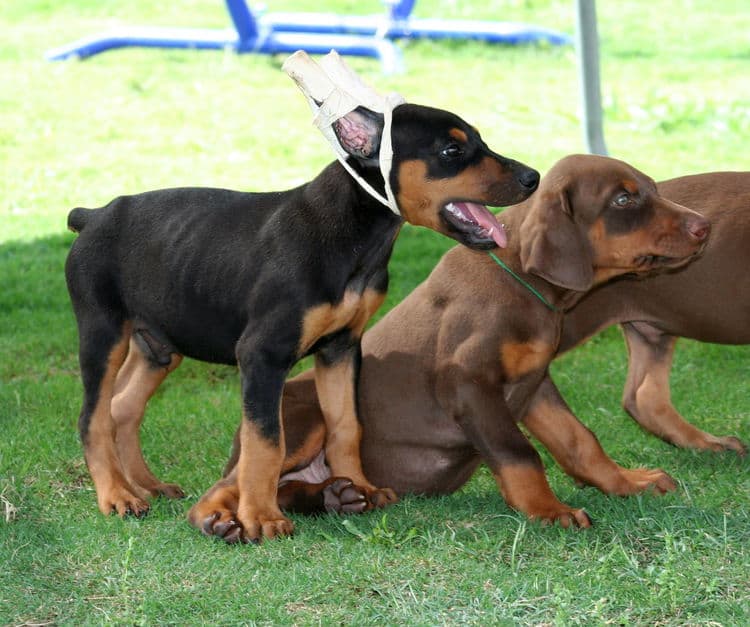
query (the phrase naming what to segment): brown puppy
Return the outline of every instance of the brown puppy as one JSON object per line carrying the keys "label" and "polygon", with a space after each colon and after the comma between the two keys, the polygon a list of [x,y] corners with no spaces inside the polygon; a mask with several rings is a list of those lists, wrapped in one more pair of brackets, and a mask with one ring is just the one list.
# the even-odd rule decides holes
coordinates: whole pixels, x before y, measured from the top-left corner
{"label": "brown puppy", "polygon": [[[685,264],[702,251],[711,226],[700,215],[660,196],[652,180],[623,162],[603,157],[576,155],[561,160],[547,173],[534,197],[502,213],[509,237],[509,247],[494,252],[528,287],[485,254],[457,248],[446,254],[427,280],[364,336],[362,374],[359,390],[359,416],[363,423],[362,460],[368,476],[403,493],[450,493],[465,483],[482,460],[489,466],[507,503],[537,520],[587,527],[591,524],[585,512],[560,502],[550,490],[539,456],[516,423],[529,413],[530,404],[558,347],[565,309],[574,305],[585,292],[611,278],[626,273],[644,273]],[[325,429],[310,371],[286,383],[283,409],[288,455],[284,470],[298,470],[314,462],[319,465]],[[624,471],[605,456],[593,435],[581,426],[569,455],[609,470],[589,479],[606,492],[625,494],[652,486],[663,493],[675,485],[662,470]],[[295,482],[281,486],[281,505],[306,510],[325,507],[352,511],[358,502],[347,483],[330,479],[313,487]],[[542,434],[533,420],[526,425],[559,457],[562,451],[554,443],[568,441],[568,436],[547,420]],[[324,491],[331,488],[341,494],[341,503],[334,507]],[[230,460],[225,484],[232,485],[235,473]]]}
{"label": "brown puppy", "polygon": [[[658,192],[671,200],[697,207],[712,224],[712,235],[704,253],[697,261],[679,272],[654,276],[642,281],[628,280],[613,282],[587,295],[566,315],[559,347],[560,354],[579,344],[595,333],[613,324],[621,323],[629,352],[629,370],[623,395],[623,407],[644,429],[677,446],[716,451],[731,450],[744,455],[746,448],[738,438],[730,436],[713,436],[686,422],[672,404],[670,396],[669,375],[677,337],[685,337],[706,342],[733,344],[750,344],[750,325],[747,320],[750,309],[750,282],[742,278],[750,263],[750,172],[718,172],[683,177],[659,183]],[[555,420],[569,420],[567,407],[560,404],[559,397],[551,382],[540,388],[536,398],[555,407]]]}

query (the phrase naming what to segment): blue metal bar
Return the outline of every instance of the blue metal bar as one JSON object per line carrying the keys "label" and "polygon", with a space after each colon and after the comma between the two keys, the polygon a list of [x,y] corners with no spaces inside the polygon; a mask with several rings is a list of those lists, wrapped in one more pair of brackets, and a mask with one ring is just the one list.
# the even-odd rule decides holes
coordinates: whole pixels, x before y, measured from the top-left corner
{"label": "blue metal bar", "polygon": [[123,27],[98,35],[80,39],[70,44],[49,50],[44,57],[52,61],[73,58],[86,58],[108,50],[130,46],[172,48],[215,49],[229,48],[236,49],[239,43],[237,31],[230,29],[223,30],[176,28],[144,27]]}
{"label": "blue metal bar", "polygon": [[390,3],[390,14],[392,19],[399,20],[407,19],[410,15],[417,0],[399,0],[395,2],[391,0]]}
{"label": "blue metal bar", "polygon": [[336,14],[276,12],[258,15],[257,22],[275,32],[290,31],[298,32],[352,34],[375,36],[377,33],[389,39],[458,39],[484,41],[489,43],[513,45],[542,42],[552,45],[568,45],[572,43],[571,37],[558,31],[524,23],[506,21],[498,22],[475,20],[448,20],[436,18],[412,18],[396,21],[389,21],[383,16],[344,16]]}
{"label": "blue metal bar", "polygon": [[[380,15],[348,16],[333,13],[283,12],[262,13],[257,16],[257,22],[275,32],[285,31],[346,34],[378,36],[394,39],[465,39],[512,45],[544,41],[552,45],[567,45],[573,42],[568,35],[549,29],[524,23],[504,21],[456,20],[433,18],[412,18],[411,13],[417,0],[382,0],[388,7],[388,11]],[[228,4],[240,3],[244,4],[244,0],[227,0]]]}
{"label": "blue metal bar", "polygon": [[232,49],[239,53],[281,54],[294,52],[301,49],[313,54],[326,54],[333,48],[343,55],[371,57],[379,59],[385,73],[395,73],[402,70],[402,60],[400,51],[391,41],[371,36],[350,34],[336,34],[300,31],[290,32],[285,31],[275,32],[263,25],[259,25],[244,0],[226,0],[226,4],[234,25],[233,29],[213,29],[150,27],[122,27],[95,36],[87,37],[49,51],[45,55],[48,60],[83,59],[108,50],[125,47],[145,47],[207,49]]}
{"label": "blue metal bar", "polygon": [[326,54],[334,48],[342,54],[375,58],[380,60],[384,72],[390,74],[403,71],[401,52],[389,41],[364,36],[285,32],[271,33],[251,39],[240,39],[236,31],[229,29],[224,31],[203,29],[173,29],[140,27],[129,27],[110,31],[101,35],[82,39],[65,46],[51,50],[46,55],[47,60],[62,60],[70,58],[83,59],[108,50],[126,47],[148,47],[202,49],[232,49],[239,53],[252,53],[273,54],[292,53],[301,49],[313,54]]}
{"label": "blue metal bar", "polygon": [[509,44],[529,43],[543,40],[557,46],[570,43],[570,37],[548,29],[514,22],[489,22],[474,20],[418,19],[409,17],[416,0],[400,0],[391,4],[389,13],[378,16],[343,16],[322,13],[269,13],[256,18],[244,0],[224,0],[234,25],[233,29],[212,29],[153,27],[122,27],[48,51],[45,57],[49,60],[60,60],[73,57],[82,59],[112,49],[132,46],[201,49],[232,49],[239,53],[251,52],[269,54],[293,52],[298,49],[324,54],[334,48],[343,55],[379,58],[386,74],[402,70],[401,52],[390,40],[403,38],[466,39]]}

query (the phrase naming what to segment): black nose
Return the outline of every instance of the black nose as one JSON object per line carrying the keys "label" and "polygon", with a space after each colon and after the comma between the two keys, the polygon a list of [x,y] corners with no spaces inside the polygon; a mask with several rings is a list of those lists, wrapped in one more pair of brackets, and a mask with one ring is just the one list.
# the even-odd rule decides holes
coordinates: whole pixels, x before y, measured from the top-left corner
{"label": "black nose", "polygon": [[540,176],[538,172],[530,168],[526,168],[519,174],[517,178],[521,185],[531,191],[533,191],[538,187]]}

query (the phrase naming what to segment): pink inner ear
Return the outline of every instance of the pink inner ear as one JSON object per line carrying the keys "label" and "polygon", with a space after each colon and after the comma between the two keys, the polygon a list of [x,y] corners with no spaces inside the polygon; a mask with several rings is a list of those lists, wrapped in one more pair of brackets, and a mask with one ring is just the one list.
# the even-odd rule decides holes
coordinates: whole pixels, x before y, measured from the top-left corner
{"label": "pink inner ear", "polygon": [[375,139],[378,129],[363,116],[359,115],[356,111],[353,111],[336,121],[333,126],[340,143],[346,152],[355,156],[364,157],[371,157],[375,149]]}

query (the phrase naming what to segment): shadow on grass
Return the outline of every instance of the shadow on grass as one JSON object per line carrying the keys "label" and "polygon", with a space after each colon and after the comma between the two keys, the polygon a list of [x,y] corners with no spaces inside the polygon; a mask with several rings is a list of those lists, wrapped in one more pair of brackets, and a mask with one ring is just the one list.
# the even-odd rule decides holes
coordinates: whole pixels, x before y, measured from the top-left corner
{"label": "shadow on grass", "polygon": [[[63,264],[74,235],[64,233],[27,242],[13,241],[0,244],[0,354],[4,355],[0,363],[0,382],[10,384],[22,380],[42,382],[59,373],[77,374],[77,338],[74,319],[65,284]],[[0,394],[0,399],[4,399],[6,394]]]}
{"label": "shadow on grass", "polygon": [[0,337],[23,335],[32,330],[47,336],[57,330],[46,325],[48,314],[64,312],[69,320],[73,320],[65,285],[64,266],[66,256],[75,235],[66,233],[28,241],[11,241],[0,244],[0,315],[5,323],[0,329]]}

